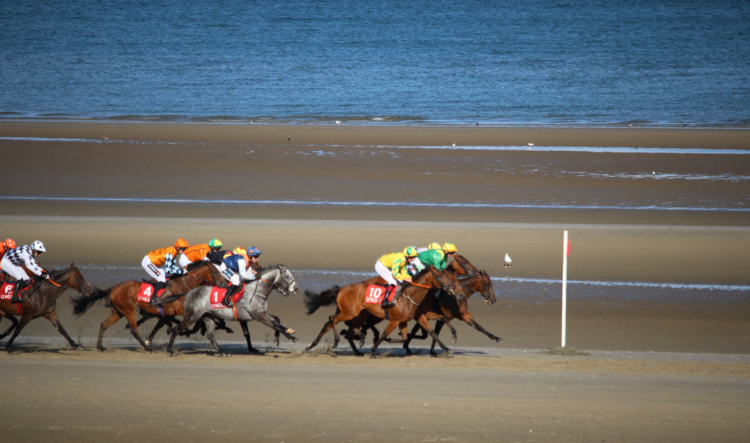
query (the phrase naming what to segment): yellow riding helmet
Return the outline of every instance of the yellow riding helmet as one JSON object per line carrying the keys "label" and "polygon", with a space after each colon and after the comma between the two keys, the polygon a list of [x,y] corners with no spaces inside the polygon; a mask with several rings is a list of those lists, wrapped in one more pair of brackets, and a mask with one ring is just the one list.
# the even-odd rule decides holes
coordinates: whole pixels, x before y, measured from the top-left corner
{"label": "yellow riding helmet", "polygon": [[241,247],[236,247],[232,252],[237,255],[237,254],[242,255],[246,255],[246,251],[245,249]]}
{"label": "yellow riding helmet", "polygon": [[443,249],[440,244],[436,242],[433,242],[428,245],[428,250],[441,250]]}
{"label": "yellow riding helmet", "polygon": [[407,257],[417,257],[418,255],[418,253],[415,247],[411,246],[408,247],[403,250],[403,254]]}
{"label": "yellow riding helmet", "polygon": [[457,248],[456,247],[453,243],[447,242],[443,245],[442,249],[447,253],[455,253],[457,252]]}

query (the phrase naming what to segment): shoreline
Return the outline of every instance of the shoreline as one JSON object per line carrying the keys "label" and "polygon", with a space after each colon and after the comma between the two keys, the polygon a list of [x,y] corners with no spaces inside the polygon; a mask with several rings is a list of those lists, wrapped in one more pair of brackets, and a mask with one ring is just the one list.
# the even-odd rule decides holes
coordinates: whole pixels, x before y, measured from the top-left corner
{"label": "shoreline", "polygon": [[38,137],[43,133],[45,137],[111,139],[186,142],[233,143],[248,142],[266,144],[282,144],[288,142],[295,144],[324,145],[386,145],[449,146],[454,143],[460,146],[526,146],[530,141],[539,146],[586,146],[664,148],[749,149],[750,130],[733,128],[673,128],[613,127],[601,128],[512,126],[371,126],[335,125],[219,124],[214,123],[94,122],[87,121],[37,122],[0,120],[0,137]]}

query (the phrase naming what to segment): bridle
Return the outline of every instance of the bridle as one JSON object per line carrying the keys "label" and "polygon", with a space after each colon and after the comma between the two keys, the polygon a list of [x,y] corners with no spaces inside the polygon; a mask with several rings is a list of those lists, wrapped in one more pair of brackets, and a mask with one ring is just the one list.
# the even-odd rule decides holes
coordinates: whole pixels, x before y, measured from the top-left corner
{"label": "bridle", "polygon": [[[91,294],[93,290],[83,278],[82,274],[80,272],[77,268],[71,267],[70,269],[73,271],[76,282],[78,285],[78,289],[72,287],[59,284],[52,280],[51,275],[46,281],[59,288],[75,290],[80,294],[87,296]],[[87,289],[84,288],[84,283],[89,288]],[[38,288],[37,289],[41,288],[41,286]]]}
{"label": "bridle", "polygon": [[[277,276],[273,281],[269,281],[264,278],[264,274],[259,271],[258,280],[271,285],[271,290],[266,294],[258,293],[258,285],[257,284],[250,299],[256,295],[260,296],[264,299],[267,299],[271,291],[275,290],[279,292],[285,297],[291,295],[294,291],[288,289],[294,286],[297,283],[292,275],[291,279],[291,283],[287,283],[286,279],[284,276],[284,272],[289,270],[280,266],[275,269],[270,269],[269,273],[275,270],[279,272]],[[283,286],[278,283],[279,278],[287,285]]]}

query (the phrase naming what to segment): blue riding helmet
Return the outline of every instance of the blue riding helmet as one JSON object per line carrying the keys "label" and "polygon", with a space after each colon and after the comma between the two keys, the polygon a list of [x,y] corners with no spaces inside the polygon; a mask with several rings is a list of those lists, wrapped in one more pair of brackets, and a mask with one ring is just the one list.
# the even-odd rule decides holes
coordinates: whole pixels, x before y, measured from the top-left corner
{"label": "blue riding helmet", "polygon": [[253,246],[249,246],[251,247],[247,248],[247,254],[249,257],[254,256],[254,257],[258,257],[261,255],[261,251],[257,247]]}

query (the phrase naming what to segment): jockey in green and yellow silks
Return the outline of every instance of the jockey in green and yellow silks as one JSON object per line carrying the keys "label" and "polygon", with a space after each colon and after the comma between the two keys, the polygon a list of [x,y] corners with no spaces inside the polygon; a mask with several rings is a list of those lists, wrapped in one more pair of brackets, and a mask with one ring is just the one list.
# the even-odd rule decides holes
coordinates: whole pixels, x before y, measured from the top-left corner
{"label": "jockey in green and yellow silks", "polygon": [[[398,288],[392,302],[388,302],[388,296],[384,297],[382,305],[384,309],[389,308],[394,306],[397,299],[402,293],[405,286],[402,282],[411,282],[411,277],[408,272],[407,266],[417,258],[418,254],[416,248],[409,246],[402,253],[398,252],[384,255],[376,262],[375,269],[378,274],[391,286],[398,286]],[[389,287],[387,293],[393,288]]]}

